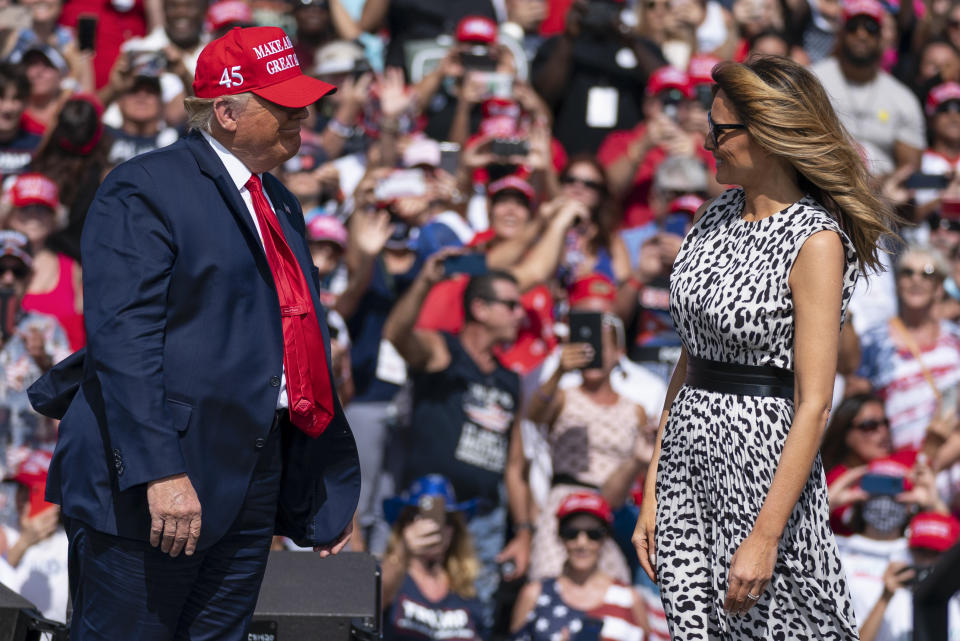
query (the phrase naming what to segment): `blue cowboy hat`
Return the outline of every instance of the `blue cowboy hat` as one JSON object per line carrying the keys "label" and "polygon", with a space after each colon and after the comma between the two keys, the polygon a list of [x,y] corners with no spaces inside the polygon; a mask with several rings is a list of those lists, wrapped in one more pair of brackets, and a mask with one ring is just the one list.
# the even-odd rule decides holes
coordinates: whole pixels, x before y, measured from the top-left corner
{"label": "blue cowboy hat", "polygon": [[415,480],[408,489],[397,496],[383,500],[384,515],[388,523],[393,524],[399,517],[404,508],[420,506],[422,498],[429,497],[443,497],[447,513],[461,512],[468,520],[475,513],[479,503],[478,499],[472,499],[458,503],[451,483],[443,476],[439,474],[429,474]]}

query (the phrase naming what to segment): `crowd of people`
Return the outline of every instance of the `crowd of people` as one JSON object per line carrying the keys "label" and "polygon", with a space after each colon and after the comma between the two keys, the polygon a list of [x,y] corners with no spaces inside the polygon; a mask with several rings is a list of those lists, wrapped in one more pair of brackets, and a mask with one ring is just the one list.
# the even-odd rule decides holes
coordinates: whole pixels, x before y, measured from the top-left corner
{"label": "crowd of people", "polygon": [[[310,250],[324,290],[338,395],[357,439],[363,479],[351,548],[382,558],[386,638],[634,640],[669,638],[657,587],[641,570],[630,542],[670,376],[682,349],[670,313],[668,278],[684,237],[704,202],[725,192],[704,137],[725,125],[710,122],[714,64],[777,54],[808,66],[820,80],[870,171],[874,189],[898,208],[902,242],[881,248],[882,269],[859,279],[841,336],[832,416],[820,450],[829,487],[831,515],[863,640],[902,639],[910,633],[910,587],[960,535],[960,98],[960,2],[847,0],[216,0],[0,0],[0,416],[4,489],[0,497],[0,581],[21,591],[52,619],[66,615],[66,542],[54,508],[41,501],[45,465],[56,441],[57,424],[31,410],[25,393],[31,382],[84,343],[81,235],[86,212],[103,177],[119,163],[175,142],[193,126],[183,109],[204,44],[237,26],[280,25],[303,72],[339,87],[302,122],[300,151],[274,173],[302,202]],[[220,84],[244,83],[242,75],[225,68]],[[952,607],[951,625],[960,632],[960,600]]]}

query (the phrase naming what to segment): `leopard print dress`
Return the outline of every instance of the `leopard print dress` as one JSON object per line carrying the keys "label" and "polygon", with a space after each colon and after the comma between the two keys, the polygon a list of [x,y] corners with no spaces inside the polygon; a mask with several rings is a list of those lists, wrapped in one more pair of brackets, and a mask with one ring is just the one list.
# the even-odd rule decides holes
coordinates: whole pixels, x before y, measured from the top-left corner
{"label": "leopard print dress", "polygon": [[[805,486],[782,534],[773,578],[757,603],[746,615],[729,615],[723,609],[730,559],[751,530],[771,484],[795,412],[792,399],[724,394],[683,386],[672,404],[663,436],[657,479],[656,569],[672,639],[676,641],[709,640],[846,640],[858,638],[856,623],[834,536],[829,527],[827,494],[822,464],[818,455]],[[793,369],[794,309],[787,276],[804,241],[819,230],[838,231],[845,246],[842,304],[844,314],[857,278],[856,255],[852,244],[829,213],[809,196],[767,218],[753,222],[742,219],[744,191],[731,188],[715,200],[686,237],[675,262],[670,285],[670,311],[687,352],[693,356],[717,361]]]}

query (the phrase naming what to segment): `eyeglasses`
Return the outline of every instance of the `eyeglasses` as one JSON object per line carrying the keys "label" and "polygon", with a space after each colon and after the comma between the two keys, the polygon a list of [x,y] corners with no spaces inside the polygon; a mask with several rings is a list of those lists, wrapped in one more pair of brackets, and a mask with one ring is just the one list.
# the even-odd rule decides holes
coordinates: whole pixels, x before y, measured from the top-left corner
{"label": "eyeglasses", "polygon": [[714,148],[719,148],[718,132],[725,130],[747,129],[745,125],[741,123],[733,124],[718,124],[713,121],[711,111],[707,111],[707,115],[709,128],[709,132]]}
{"label": "eyeglasses", "polygon": [[960,232],[960,221],[942,217],[938,214],[934,213],[929,216],[927,220],[928,224],[932,231],[942,230],[943,231]]}
{"label": "eyeglasses", "polygon": [[953,29],[955,29],[960,28],[960,20],[949,20],[947,23],[948,28]]}
{"label": "eyeglasses", "polygon": [[561,184],[566,185],[579,184],[598,192],[605,191],[605,186],[602,182],[591,180],[569,175],[567,175],[560,178]]}
{"label": "eyeglasses", "polygon": [[898,276],[910,279],[916,276],[920,276],[927,280],[933,280],[939,277],[933,264],[926,264],[919,270],[908,267],[901,267],[898,271]]}
{"label": "eyeglasses", "polygon": [[559,537],[565,541],[572,541],[577,539],[581,532],[586,534],[591,541],[597,542],[602,540],[606,535],[606,531],[603,527],[597,528],[576,528],[568,526],[558,528]]}
{"label": "eyeglasses", "polygon": [[515,299],[511,300],[507,300],[489,297],[490,298],[483,298],[486,302],[491,303],[499,303],[505,305],[512,312],[521,307],[521,302]]}
{"label": "eyeglasses", "polygon": [[24,279],[28,277],[30,273],[30,269],[24,265],[4,265],[0,264],[0,277],[4,276],[7,272],[11,272],[17,280]]}
{"label": "eyeglasses", "polygon": [[878,35],[880,31],[880,24],[872,18],[865,16],[857,16],[847,21],[844,27],[846,32],[852,34],[857,32],[861,27],[865,29],[869,35],[874,36]]}
{"label": "eyeglasses", "polygon": [[882,427],[889,428],[889,420],[885,418],[880,419],[868,419],[852,425],[852,427],[858,430],[870,433],[873,432]]}

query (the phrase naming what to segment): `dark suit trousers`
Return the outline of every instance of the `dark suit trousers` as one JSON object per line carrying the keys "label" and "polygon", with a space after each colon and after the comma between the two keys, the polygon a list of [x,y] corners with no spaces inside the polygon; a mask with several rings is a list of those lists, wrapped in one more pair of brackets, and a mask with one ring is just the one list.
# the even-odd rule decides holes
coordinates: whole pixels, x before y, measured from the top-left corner
{"label": "dark suit trousers", "polygon": [[267,439],[254,472],[241,512],[226,535],[211,547],[188,557],[182,553],[174,559],[146,542],[100,533],[75,519],[68,523],[70,589],[73,605],[70,641],[116,641],[125,640],[152,641],[239,641],[244,638],[254,610],[266,564],[274,526],[282,467],[280,429],[274,429]]}

